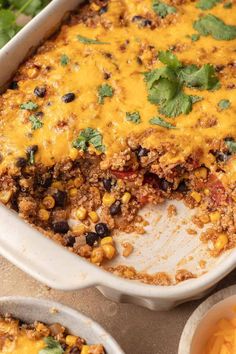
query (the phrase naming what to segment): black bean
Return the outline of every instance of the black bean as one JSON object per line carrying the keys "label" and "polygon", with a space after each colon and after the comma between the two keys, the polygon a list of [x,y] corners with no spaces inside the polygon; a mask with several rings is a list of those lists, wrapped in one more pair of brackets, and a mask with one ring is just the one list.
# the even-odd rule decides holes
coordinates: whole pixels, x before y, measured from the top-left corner
{"label": "black bean", "polygon": [[66,234],[69,230],[69,226],[67,221],[60,221],[58,222],[54,222],[52,226],[53,226],[53,229],[55,233]]}
{"label": "black bean", "polygon": [[75,94],[73,93],[68,93],[63,96],[62,97],[62,101],[65,103],[69,103],[75,100]]}
{"label": "black bean", "polygon": [[17,157],[16,163],[16,167],[21,168],[22,168],[26,167],[27,163],[27,160],[23,157],[19,157],[18,159]]}
{"label": "black bean", "polygon": [[137,62],[140,66],[141,65],[143,64],[142,59],[138,56],[139,57],[136,57]]}
{"label": "black bean", "polygon": [[117,215],[121,213],[121,202],[122,201],[118,200],[116,201],[111,205],[109,211],[110,209],[110,213],[112,217],[113,216]]}
{"label": "black bean", "polygon": [[145,27],[150,26],[152,25],[152,21],[141,16],[137,15],[132,18],[132,22],[137,22],[140,26]]}
{"label": "black bean", "polygon": [[58,190],[53,196],[55,200],[55,205],[58,207],[64,207],[66,205],[67,201],[67,193],[63,191]]}
{"label": "black bean", "polygon": [[46,175],[38,176],[37,177],[37,184],[42,187],[45,188],[49,188],[51,186],[52,182],[52,176],[49,174],[44,174]]}
{"label": "black bean", "polygon": [[102,238],[110,235],[110,231],[108,227],[105,223],[98,223],[97,225],[96,223],[95,230],[96,232],[99,236],[100,237]]}
{"label": "black bean", "polygon": [[148,172],[144,176],[144,183],[150,184],[153,188],[160,189],[161,185],[161,181],[160,176],[159,178],[156,174]]}
{"label": "black bean", "polygon": [[215,157],[217,162],[225,162],[229,157],[227,152],[223,152],[219,150],[214,150],[216,151],[211,151],[211,152]]}
{"label": "black bean", "polygon": [[160,189],[164,191],[167,191],[171,189],[173,185],[172,183],[164,179],[161,179],[160,184]]}
{"label": "black bean", "polygon": [[143,26],[145,27],[150,26],[152,25],[152,21],[148,19],[145,19],[143,22]]}
{"label": "black bean", "polygon": [[179,184],[176,190],[179,192],[183,193],[188,191],[188,187],[185,180],[182,180]]}
{"label": "black bean", "polygon": [[17,90],[19,88],[18,83],[17,81],[12,81],[9,86],[9,89],[13,90]]}
{"label": "black bean", "polygon": [[68,236],[66,239],[66,246],[69,247],[73,247],[75,243],[75,237],[73,236]]}
{"label": "black bean", "polygon": [[35,87],[34,92],[35,96],[39,97],[40,98],[44,98],[46,94],[46,88],[44,87]]}
{"label": "black bean", "polygon": [[89,246],[93,246],[96,241],[98,241],[99,237],[97,233],[93,232],[88,232],[86,235],[86,242]]}
{"label": "black bean", "polygon": [[137,150],[136,152],[139,159],[140,158],[146,156],[147,156],[150,150],[147,149],[140,146]]}
{"label": "black bean", "polygon": [[62,342],[61,347],[65,352],[67,348],[67,346],[64,342],[63,344]]}
{"label": "black bean", "polygon": [[108,6],[107,5],[102,7],[101,7],[99,11],[100,16],[101,15],[107,12],[108,10]]}
{"label": "black bean", "polygon": [[103,181],[103,185],[106,191],[110,192],[112,187],[112,178],[104,178]]}
{"label": "black bean", "polygon": [[109,73],[105,72],[103,76],[105,80],[108,80],[111,76]]}

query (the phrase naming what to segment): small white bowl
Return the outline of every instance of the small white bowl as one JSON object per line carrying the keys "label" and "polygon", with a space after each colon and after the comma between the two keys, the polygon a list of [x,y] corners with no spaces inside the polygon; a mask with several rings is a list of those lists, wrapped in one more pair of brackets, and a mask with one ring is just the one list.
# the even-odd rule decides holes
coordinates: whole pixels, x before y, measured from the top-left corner
{"label": "small white bowl", "polygon": [[198,307],[191,316],[187,322],[183,331],[180,341],[179,347],[178,354],[201,354],[211,334],[211,330],[217,322],[219,320],[223,318],[230,318],[236,315],[235,311],[236,301],[236,285],[235,285],[219,291],[211,296]]}
{"label": "small white bowl", "polygon": [[106,350],[106,354],[125,354],[114,339],[99,325],[91,319],[80,313],[59,303],[47,300],[24,297],[14,297],[0,297],[0,314],[3,315],[7,313],[11,314],[13,317],[18,318],[27,323],[32,323],[36,320],[49,324],[54,323],[60,323],[68,329],[70,333],[78,335],[85,339],[90,344],[102,344]]}

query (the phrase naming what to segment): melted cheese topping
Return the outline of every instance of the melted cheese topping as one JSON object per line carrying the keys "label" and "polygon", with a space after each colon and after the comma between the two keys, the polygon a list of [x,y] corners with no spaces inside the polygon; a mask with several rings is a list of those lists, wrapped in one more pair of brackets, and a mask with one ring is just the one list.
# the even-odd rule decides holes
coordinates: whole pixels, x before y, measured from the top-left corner
{"label": "melted cheese topping", "polygon": [[[177,56],[185,64],[202,65],[208,63],[216,65],[226,65],[235,60],[236,40],[226,41],[217,41],[210,36],[201,38],[194,43],[187,37],[195,32],[192,24],[203,12],[195,7],[196,3],[187,1],[180,5],[176,5],[177,13],[160,20],[160,25],[155,29],[140,27],[132,19],[134,15],[158,17],[153,11],[151,0],[110,0],[107,13],[102,14],[100,22],[89,27],[81,22],[72,26],[64,25],[56,39],[48,41],[45,46],[46,50],[42,50],[20,68],[19,90],[12,91],[8,90],[1,98],[0,129],[0,139],[2,159],[0,171],[13,166],[17,157],[24,156],[27,147],[34,144],[40,146],[35,160],[49,166],[71,155],[72,142],[81,130],[88,127],[96,128],[101,132],[106,150],[106,157],[108,161],[114,154],[127,148],[127,139],[131,136],[137,137],[144,147],[157,149],[166,144],[171,144],[172,150],[161,157],[160,163],[164,165],[183,162],[189,155],[201,147],[203,149],[202,162],[210,167],[209,152],[215,139],[223,139],[228,135],[236,137],[236,110],[235,89],[229,89],[229,85],[236,84],[236,71],[232,76],[232,71],[220,78],[221,88],[215,92],[185,89],[187,93],[203,96],[203,100],[194,104],[191,114],[177,116],[174,121],[178,129],[172,130],[150,125],[149,119],[157,115],[157,107],[147,100],[147,90],[142,73],[164,65],[157,60],[153,61],[152,51],[166,50],[174,46],[178,48]],[[29,120],[30,112],[20,109],[19,105],[31,100],[39,105],[39,110],[44,113],[42,120],[44,124],[42,128],[33,131]],[[211,13],[219,17],[228,24],[236,25],[235,2],[232,9],[225,9],[221,3],[205,13]],[[98,86],[106,83],[114,87],[114,97],[105,98],[104,105],[98,103]],[[96,38],[110,44],[96,45],[83,44],[77,38],[77,34],[90,38]],[[141,124],[135,124],[126,120],[126,112],[139,112],[142,120]],[[33,93],[36,86],[46,86],[47,94],[45,98],[36,98]],[[60,98],[68,92],[75,92],[76,98],[73,102],[66,104]],[[221,99],[231,100],[231,108],[220,111],[217,105]],[[60,59],[63,54],[68,55],[70,62],[65,66],[61,66]],[[217,123],[213,126],[203,124],[211,119]],[[111,77],[107,80],[104,79],[104,72],[109,73]],[[137,60],[138,55],[143,60],[143,66]],[[35,64],[39,69],[34,69]],[[172,123],[172,119],[166,120]]]}

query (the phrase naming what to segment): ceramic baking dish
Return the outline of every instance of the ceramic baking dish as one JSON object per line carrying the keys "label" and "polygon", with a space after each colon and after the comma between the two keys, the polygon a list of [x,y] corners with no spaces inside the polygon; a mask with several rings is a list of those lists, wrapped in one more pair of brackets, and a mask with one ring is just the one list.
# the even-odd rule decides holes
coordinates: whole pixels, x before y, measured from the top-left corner
{"label": "ceramic baking dish", "polygon": [[[188,300],[201,297],[236,266],[236,250],[231,250],[217,258],[210,258],[206,246],[200,242],[198,237],[192,237],[187,232],[187,227],[194,227],[191,223],[191,217],[195,211],[187,208],[180,202],[170,202],[177,207],[177,215],[169,219],[167,215],[168,202],[158,207],[147,207],[141,212],[149,222],[145,235],[128,234],[120,233],[116,236],[117,249],[121,249],[122,242],[129,240],[134,246],[134,252],[127,258],[120,256],[115,258],[112,265],[120,264],[134,267],[141,272],[152,273],[166,271],[173,277],[177,269],[186,269],[194,273],[197,277],[174,286],[164,287],[144,284],[119,278],[70,253],[46,238],[21,220],[15,213],[0,205],[0,253],[26,272],[51,287],[63,290],[72,290],[95,286],[106,296],[117,301],[131,302],[157,310],[165,310]],[[34,19],[14,38],[0,51],[0,87],[5,85],[19,65],[35,47],[54,31],[66,13],[75,8],[82,1],[76,0],[55,0]],[[203,270],[200,266],[201,259],[205,261],[206,266]]]}
{"label": "ceramic baking dish", "polygon": [[88,344],[96,343],[104,345],[107,354],[125,354],[116,342],[101,326],[91,319],[80,313],[68,307],[56,302],[47,300],[24,297],[13,297],[0,297],[0,315],[10,314],[15,318],[19,319],[26,323],[33,323],[37,320],[48,324],[59,323],[66,327],[71,334],[79,335],[86,340]]}

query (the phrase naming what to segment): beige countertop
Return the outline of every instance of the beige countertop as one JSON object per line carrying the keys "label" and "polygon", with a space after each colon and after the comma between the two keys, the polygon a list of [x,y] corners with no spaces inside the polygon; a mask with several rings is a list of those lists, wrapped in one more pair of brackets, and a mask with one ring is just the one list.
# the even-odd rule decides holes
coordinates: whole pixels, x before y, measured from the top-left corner
{"label": "beige countertop", "polygon": [[[184,304],[173,310],[168,312],[154,312],[134,305],[126,304],[118,304],[104,298],[99,291],[93,288],[75,292],[63,292],[52,290],[36,281],[19,270],[7,261],[0,257],[0,277],[1,281],[0,292],[0,296],[13,295],[40,297],[52,299],[60,302],[79,310],[94,319],[109,331],[120,344],[127,354],[177,354],[178,342],[185,323],[190,315],[199,303],[199,301],[192,302]],[[231,285],[236,283],[236,271],[234,271],[217,286],[217,289]]]}

